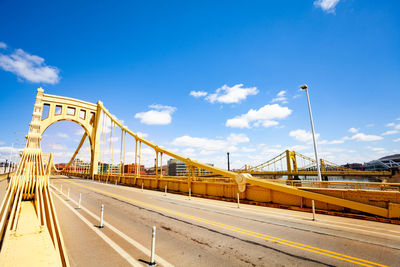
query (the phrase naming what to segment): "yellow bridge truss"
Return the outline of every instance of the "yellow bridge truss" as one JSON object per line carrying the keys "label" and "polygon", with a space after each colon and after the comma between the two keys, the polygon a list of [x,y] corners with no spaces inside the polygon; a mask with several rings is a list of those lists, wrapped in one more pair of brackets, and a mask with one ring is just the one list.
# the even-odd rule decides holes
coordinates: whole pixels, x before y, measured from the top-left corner
{"label": "yellow bridge truss", "polygon": [[[245,172],[257,176],[270,176],[274,177],[281,176],[287,176],[289,180],[297,178],[300,176],[306,177],[307,176],[317,176],[316,161],[311,158],[294,151],[287,150],[273,158],[261,164],[254,166],[245,165],[239,172]],[[370,177],[390,177],[393,173],[389,171],[373,171],[357,170],[341,166],[323,159],[320,159],[321,177],[336,176]]]}

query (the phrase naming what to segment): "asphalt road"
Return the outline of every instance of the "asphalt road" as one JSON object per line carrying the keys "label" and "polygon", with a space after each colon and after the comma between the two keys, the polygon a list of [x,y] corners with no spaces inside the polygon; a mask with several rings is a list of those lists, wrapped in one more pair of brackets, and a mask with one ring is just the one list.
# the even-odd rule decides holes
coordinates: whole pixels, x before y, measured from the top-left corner
{"label": "asphalt road", "polygon": [[[317,221],[313,221],[310,213],[240,204],[240,208],[234,203],[184,196],[161,192],[95,182],[91,180],[73,179],[58,176],[52,177],[53,195],[58,217],[71,266],[111,266],[146,265],[150,258],[151,236],[152,226],[157,226],[156,245],[156,261],[159,266],[333,266],[400,266],[400,226],[317,214]],[[101,204],[104,204],[104,228],[98,228]],[[81,209],[76,208],[80,193],[82,197]],[[0,185],[0,191],[5,189],[3,180]],[[66,197],[69,189],[70,200]],[[64,195],[60,192],[61,184]]]}

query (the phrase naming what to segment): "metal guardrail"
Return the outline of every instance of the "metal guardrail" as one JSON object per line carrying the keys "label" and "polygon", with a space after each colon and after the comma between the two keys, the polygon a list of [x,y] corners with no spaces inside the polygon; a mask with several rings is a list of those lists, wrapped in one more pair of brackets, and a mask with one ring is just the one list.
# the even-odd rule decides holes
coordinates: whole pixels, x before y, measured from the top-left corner
{"label": "metal guardrail", "polygon": [[297,180],[280,180],[268,179],[268,181],[284,184],[297,187],[306,188],[316,188],[337,189],[360,190],[366,190],[387,191],[400,191],[400,183],[390,183],[368,182],[363,182],[341,181],[319,181]]}
{"label": "metal guardrail", "polygon": [[[400,183],[391,183],[369,182],[338,181],[323,181],[301,180],[287,180],[267,179],[263,179],[270,182],[271,182],[293,186],[299,188],[309,188],[332,189],[362,190],[389,191],[393,191],[400,192]],[[191,181],[193,182],[224,183],[229,183],[236,184],[232,179],[225,177],[197,177]],[[161,177],[153,175],[141,175],[140,178],[154,179],[174,181],[187,181],[188,177],[186,176],[166,176],[164,175]],[[118,174],[103,174],[95,176],[103,178],[107,177],[112,178],[116,177],[123,178],[133,179],[136,177],[132,174],[126,174],[122,175]],[[85,174],[77,172],[68,172],[68,175],[84,176],[85,175],[89,177],[91,174]]]}

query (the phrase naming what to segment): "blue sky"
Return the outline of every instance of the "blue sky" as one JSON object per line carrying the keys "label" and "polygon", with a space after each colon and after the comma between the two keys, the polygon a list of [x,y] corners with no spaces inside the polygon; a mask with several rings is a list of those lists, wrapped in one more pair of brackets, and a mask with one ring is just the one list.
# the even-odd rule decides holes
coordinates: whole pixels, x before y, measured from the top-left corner
{"label": "blue sky", "polygon": [[[321,157],[338,163],[353,162],[365,162],[388,154],[399,153],[400,135],[400,113],[398,107],[400,92],[400,4],[396,1],[340,0],[292,1],[84,1],[0,2],[0,66],[2,130],[0,134],[0,159],[9,157],[11,146],[21,147],[30,122],[36,89],[41,86],[48,93],[76,98],[95,103],[99,100],[131,129],[142,133],[150,140],[187,156],[224,167],[227,149],[231,152],[233,167],[260,163],[288,148],[313,156],[306,97],[299,89],[300,84],[308,84]],[[79,127],[70,123],[58,123],[47,129],[42,145],[44,150],[56,153],[58,161],[63,161],[73,152],[78,140]],[[153,156],[149,155],[147,164],[151,164]]]}

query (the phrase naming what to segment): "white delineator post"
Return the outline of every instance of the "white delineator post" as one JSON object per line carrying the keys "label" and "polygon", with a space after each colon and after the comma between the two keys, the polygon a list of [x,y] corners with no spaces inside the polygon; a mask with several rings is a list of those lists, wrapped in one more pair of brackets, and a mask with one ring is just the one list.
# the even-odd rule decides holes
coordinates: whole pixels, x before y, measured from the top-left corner
{"label": "white delineator post", "polygon": [[240,200],[239,193],[237,193],[237,208],[240,208]]}
{"label": "white delineator post", "polygon": [[103,222],[103,216],[104,210],[104,206],[102,203],[101,208],[100,223],[99,228],[103,228],[104,227]]}
{"label": "white delineator post", "polygon": [[167,192],[167,185],[165,185],[165,191],[164,195],[166,196]]}
{"label": "white delineator post", "polygon": [[142,181],[142,188],[141,189],[143,193],[144,187],[144,183]]}
{"label": "white delineator post", "polygon": [[79,195],[78,208],[79,210],[81,207],[81,192]]}
{"label": "white delineator post", "polygon": [[191,188],[189,188],[189,200],[191,200]]}
{"label": "white delineator post", "polygon": [[151,249],[151,253],[150,264],[148,265],[152,266],[156,265],[155,260],[155,244],[156,230],[156,226],[153,226],[152,229],[152,236]]}
{"label": "white delineator post", "polygon": [[312,207],[313,219],[311,220],[315,221],[315,202],[316,201],[312,200]]}

